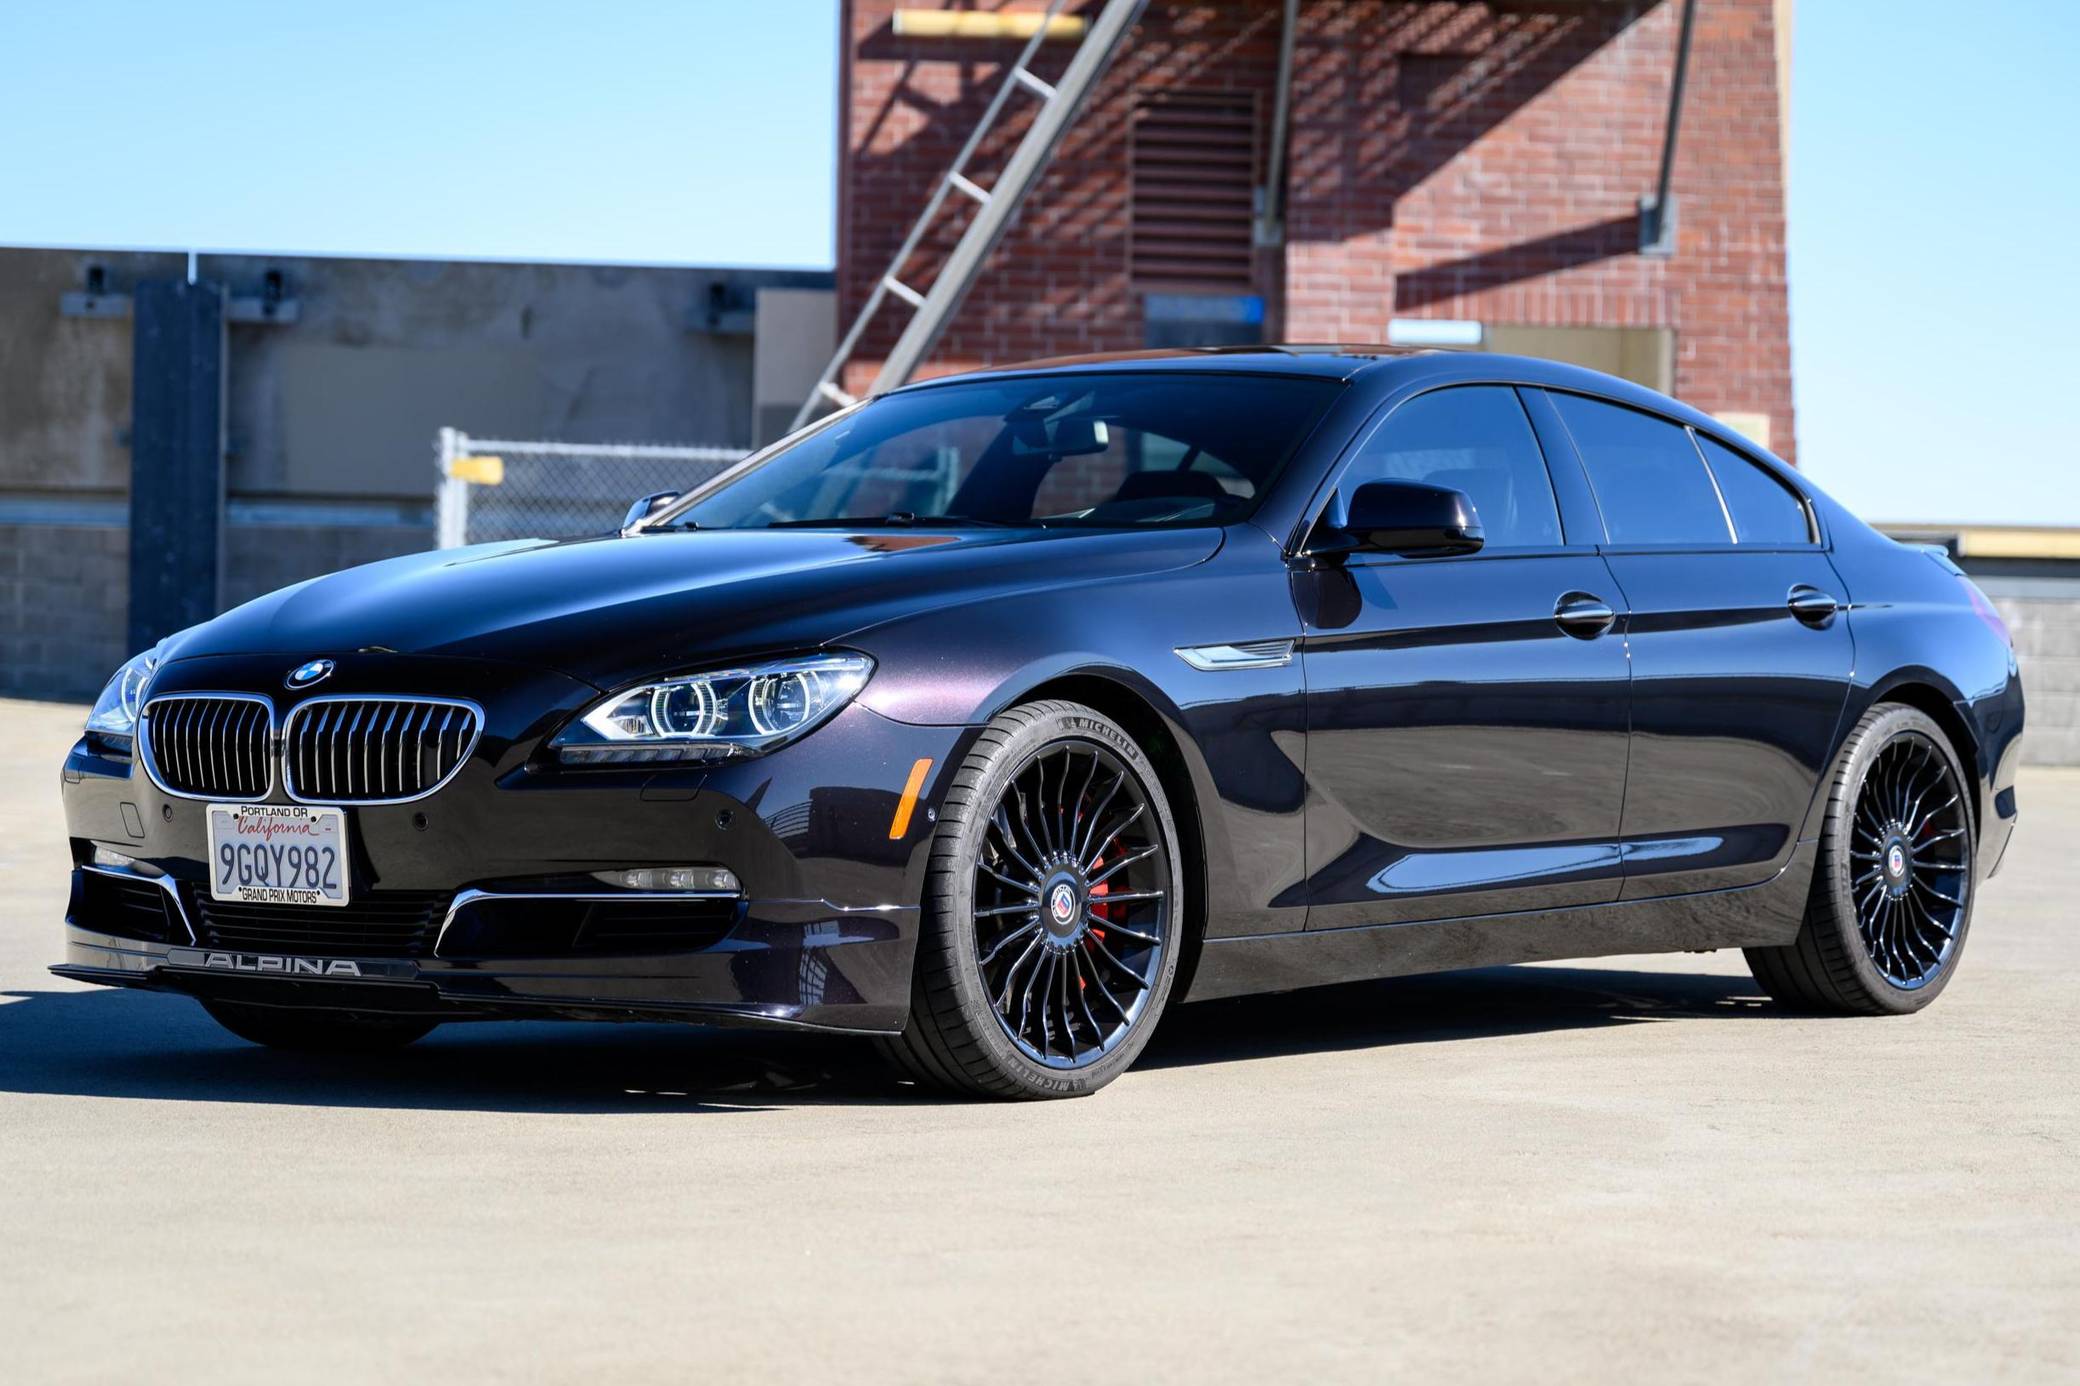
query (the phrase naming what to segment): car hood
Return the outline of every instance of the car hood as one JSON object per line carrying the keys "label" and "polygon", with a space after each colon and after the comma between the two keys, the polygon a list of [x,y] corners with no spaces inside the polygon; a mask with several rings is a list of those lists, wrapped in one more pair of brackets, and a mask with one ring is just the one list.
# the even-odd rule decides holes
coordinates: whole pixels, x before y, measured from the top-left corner
{"label": "car hood", "polygon": [[404,556],[318,578],[261,597],[181,635],[170,657],[273,653],[295,659],[375,651],[496,660],[552,669],[608,689],[662,672],[768,650],[816,647],[896,617],[1051,585],[1111,580],[1201,563],[1220,547],[1218,529],[1125,532],[854,530],[677,531],[621,538],[503,543]]}

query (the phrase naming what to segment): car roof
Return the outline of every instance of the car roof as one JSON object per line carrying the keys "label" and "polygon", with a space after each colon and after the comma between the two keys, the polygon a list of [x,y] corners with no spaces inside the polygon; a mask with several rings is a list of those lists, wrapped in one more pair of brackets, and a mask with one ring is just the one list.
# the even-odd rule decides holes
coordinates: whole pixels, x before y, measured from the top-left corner
{"label": "car roof", "polygon": [[1141,370],[1243,373],[1272,373],[1348,379],[1383,361],[1429,354],[1425,349],[1387,346],[1290,344],[1167,348],[1058,356],[1004,364],[911,384],[903,389],[920,389],[943,383],[1046,373],[1074,373],[1126,368]]}

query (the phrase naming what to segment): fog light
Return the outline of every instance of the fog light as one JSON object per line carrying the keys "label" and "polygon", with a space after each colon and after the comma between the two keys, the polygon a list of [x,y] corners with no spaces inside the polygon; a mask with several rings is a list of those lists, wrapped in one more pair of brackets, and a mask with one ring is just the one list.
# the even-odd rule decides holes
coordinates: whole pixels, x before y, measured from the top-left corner
{"label": "fog light", "polygon": [[593,873],[595,879],[612,886],[630,890],[656,892],[741,893],[741,883],[731,870],[713,866],[670,866],[612,870]]}

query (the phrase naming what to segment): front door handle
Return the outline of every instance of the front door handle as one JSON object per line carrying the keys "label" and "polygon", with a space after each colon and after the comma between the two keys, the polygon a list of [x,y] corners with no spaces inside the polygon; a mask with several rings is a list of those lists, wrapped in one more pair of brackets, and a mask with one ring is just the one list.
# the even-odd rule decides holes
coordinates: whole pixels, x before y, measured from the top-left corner
{"label": "front door handle", "polygon": [[1808,584],[1800,584],[1791,588],[1785,604],[1796,618],[1809,626],[1820,627],[1829,623],[1840,608],[1840,601],[1828,592]]}
{"label": "front door handle", "polygon": [[1555,621],[1567,635],[1583,639],[1593,639],[1610,629],[1616,618],[1616,611],[1601,598],[1585,593],[1576,592],[1564,595],[1555,606]]}

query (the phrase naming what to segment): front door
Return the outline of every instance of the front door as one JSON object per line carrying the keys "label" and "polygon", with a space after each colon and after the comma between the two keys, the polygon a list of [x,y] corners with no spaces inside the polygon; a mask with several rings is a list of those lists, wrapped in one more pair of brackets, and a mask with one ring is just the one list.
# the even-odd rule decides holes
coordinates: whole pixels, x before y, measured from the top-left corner
{"label": "front door", "polygon": [[1482,552],[1466,557],[1410,558],[1365,555],[1296,573],[1307,703],[1309,928],[1314,929],[1447,918],[1608,902],[1620,893],[1620,819],[1626,772],[1628,674],[1619,593],[1593,542],[1569,545],[1543,457],[1519,397],[1508,387],[1460,386],[1420,395],[1397,407],[1362,445],[1338,484],[1339,498],[1364,481],[1393,477],[1452,487],[1471,496],[1487,538]]}

